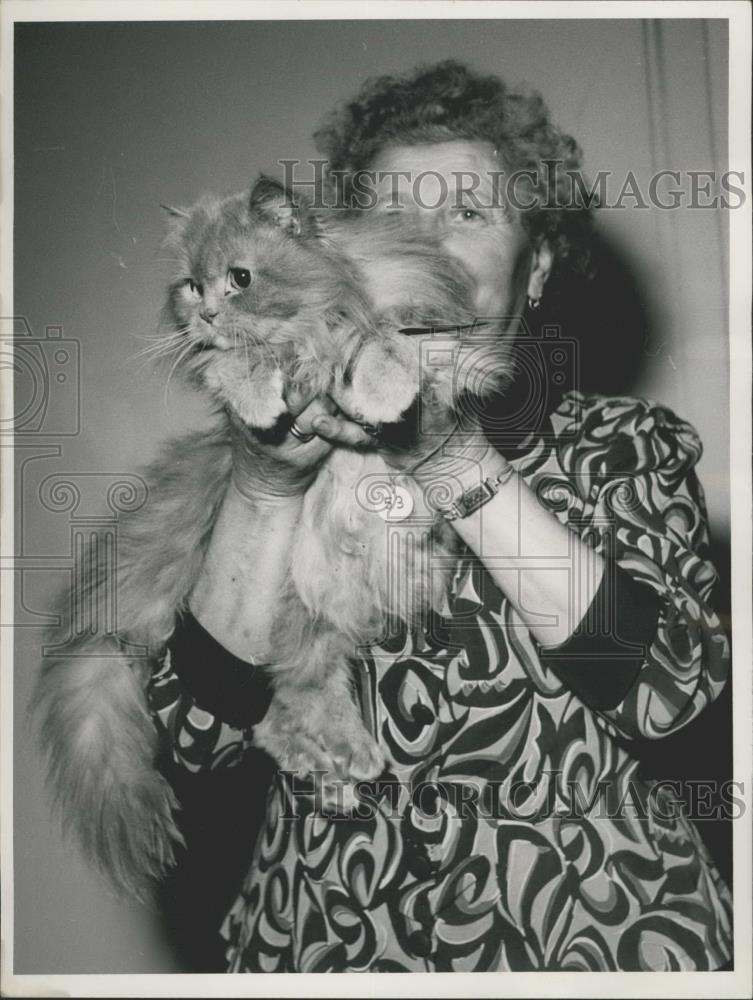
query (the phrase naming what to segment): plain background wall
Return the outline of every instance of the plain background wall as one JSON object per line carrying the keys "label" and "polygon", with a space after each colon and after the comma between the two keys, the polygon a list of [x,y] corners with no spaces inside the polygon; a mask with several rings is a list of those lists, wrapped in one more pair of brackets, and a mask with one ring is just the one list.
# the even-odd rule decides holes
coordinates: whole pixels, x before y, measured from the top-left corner
{"label": "plain background wall", "polygon": [[[310,135],[323,114],[370,75],[404,71],[417,62],[453,57],[542,91],[558,124],[580,140],[588,173],[633,171],[644,186],[655,169],[724,170],[727,138],[726,21],[555,21],[375,21],[16,25],[16,314],[26,317],[36,339],[53,325],[80,345],[80,380],[67,376],[57,414],[80,401],[80,433],[62,437],[51,416],[38,433],[19,437],[17,484],[24,517],[17,530],[16,684],[15,837],[15,972],[180,972],[180,964],[165,943],[156,912],[115,898],[60,837],[49,810],[24,714],[39,658],[40,629],[69,566],[69,517],[42,506],[38,487],[50,473],[65,473],[93,485],[101,481],[81,473],[126,474],[153,456],[162,440],[206,419],[202,401],[171,385],[132,359],[154,329],[167,268],[157,261],[162,225],[158,203],[191,203],[203,190],[239,191],[261,170],[278,174],[277,159],[315,156]],[[604,211],[600,229],[633,275],[645,305],[646,327],[635,334],[641,364],[629,391],[658,398],[695,424],[706,445],[700,471],[706,488],[715,540],[723,546],[728,532],[728,446],[726,220],[720,211]],[[16,410],[29,395],[29,372],[18,371]],[[47,345],[48,369],[57,392],[55,351]],[[613,324],[606,309],[601,326],[607,345]],[[91,505],[105,505],[102,484]]]}

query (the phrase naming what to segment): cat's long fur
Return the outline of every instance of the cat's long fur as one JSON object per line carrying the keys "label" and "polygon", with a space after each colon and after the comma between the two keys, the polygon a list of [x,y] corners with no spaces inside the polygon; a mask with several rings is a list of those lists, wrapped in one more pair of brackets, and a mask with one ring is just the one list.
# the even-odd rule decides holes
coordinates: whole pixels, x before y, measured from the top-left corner
{"label": "cat's long fur", "polygon": [[[118,638],[105,639],[79,634],[61,656],[45,658],[35,699],[51,785],[67,824],[74,827],[89,859],[121,886],[137,892],[170,865],[180,836],[172,816],[176,800],[155,767],[156,737],[145,698],[145,685],[200,572],[206,548],[229,481],[231,457],[228,427],[222,420],[214,432],[173,442],[144,475],[150,490],[145,508],[123,517],[119,526],[117,593]],[[394,227],[334,220],[325,225],[297,217],[291,230],[289,213],[270,221],[269,191],[260,181],[262,197],[250,215],[267,262],[288,275],[284,285],[275,273],[258,291],[247,332],[258,348],[259,368],[248,363],[248,383],[236,378],[233,353],[219,354],[172,334],[187,372],[228,407],[265,421],[275,412],[274,393],[256,411],[246,386],[268,393],[273,367],[317,392],[331,392],[353,416],[370,421],[397,419],[420,386],[436,405],[451,407],[459,389],[445,371],[419,370],[416,347],[396,327],[421,322],[468,321],[463,274],[431,248],[396,234]],[[395,580],[385,525],[359,494],[369,477],[392,478],[380,454],[334,449],[305,496],[302,516],[293,539],[289,577],[280,601],[278,658],[274,666],[276,693],[271,710],[255,732],[255,740],[286,766],[312,767],[306,747],[324,736],[329,754],[347,778],[373,776],[384,760],[355,710],[346,666],[357,645],[379,636],[392,618],[409,622],[439,599],[443,580],[436,559],[452,552],[454,534],[424,508],[424,519],[390,525],[390,538],[401,537],[410,553]],[[177,255],[194,227],[198,234],[218,220],[240,234],[249,226],[242,199],[208,200],[177,219],[169,244]],[[65,596],[55,642],[71,635],[75,608],[105,583],[96,572]],[[182,315],[184,286],[172,285],[167,316]],[[423,498],[408,478],[402,481],[420,512]],[[493,368],[504,371],[504,354],[491,350]],[[134,644],[148,647],[145,656],[132,653]],[[290,207],[272,198],[272,211]],[[179,335],[193,328],[180,320]]]}
{"label": "cat's long fur", "polygon": [[[146,705],[145,686],[199,571],[216,516],[227,487],[231,467],[230,438],[223,430],[208,434],[193,434],[166,446],[159,460],[143,473],[149,491],[144,509],[121,516],[118,535],[117,612],[118,639],[74,633],[78,612],[112,582],[103,579],[102,566],[85,554],[91,575],[75,570],[71,589],[63,595],[58,611],[62,622],[49,637],[56,644],[69,638],[60,655],[48,654],[43,661],[33,704],[39,719],[39,738],[48,763],[48,783],[67,827],[74,829],[88,859],[123,888],[138,895],[146,889],[150,877],[162,875],[174,859],[174,844],[182,841],[172,815],[177,803],[169,786],[156,769],[157,732]],[[129,652],[127,646],[142,646],[144,651]]]}

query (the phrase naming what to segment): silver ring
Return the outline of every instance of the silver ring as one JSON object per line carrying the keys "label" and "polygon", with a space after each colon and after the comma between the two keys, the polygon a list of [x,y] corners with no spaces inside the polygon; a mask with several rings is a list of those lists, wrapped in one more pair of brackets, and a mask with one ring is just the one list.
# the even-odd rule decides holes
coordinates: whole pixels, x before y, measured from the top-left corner
{"label": "silver ring", "polygon": [[301,431],[295,421],[290,425],[290,434],[303,443],[307,443],[313,440],[316,435],[314,434],[308,434]]}
{"label": "silver ring", "polygon": [[377,423],[377,424],[362,423],[361,426],[364,431],[372,437],[376,437],[380,434],[382,429],[381,424]]}

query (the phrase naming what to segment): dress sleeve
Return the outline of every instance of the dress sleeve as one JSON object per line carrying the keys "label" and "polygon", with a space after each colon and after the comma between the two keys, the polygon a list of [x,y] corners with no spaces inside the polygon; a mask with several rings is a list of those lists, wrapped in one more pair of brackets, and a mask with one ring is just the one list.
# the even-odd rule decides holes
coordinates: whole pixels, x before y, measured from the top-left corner
{"label": "dress sleeve", "polygon": [[[596,710],[612,709],[619,705],[634,683],[643,664],[645,651],[653,641],[656,634],[661,602],[654,589],[635,580],[617,564],[608,562],[598,589],[583,619],[570,637],[560,646],[541,648],[538,653],[542,663],[546,665],[590,707]],[[593,628],[593,622],[608,621],[608,628]]]}
{"label": "dress sleeve", "polygon": [[262,665],[247,664],[232,655],[189,614],[181,618],[147,687],[147,696],[154,720],[173,761],[189,771],[196,772],[237,765],[252,746],[253,726],[263,718],[272,696],[271,686]]}
{"label": "dress sleeve", "polygon": [[[697,432],[668,409],[640,399],[590,400],[583,413],[579,433],[560,453],[560,462],[579,501],[580,514],[572,525],[586,542],[606,556],[608,573],[627,574],[645,596],[647,587],[657,596],[656,626],[641,650],[632,682],[621,694],[617,704],[597,710],[600,721],[609,731],[628,737],[662,738],[686,724],[720,693],[727,679],[730,657],[729,644],[719,618],[708,602],[718,576],[710,560],[705,501],[695,468],[703,450]],[[613,641],[622,616],[603,601],[590,610],[591,625],[609,631]],[[630,636],[617,636],[618,641],[625,639],[625,657],[630,658]]]}

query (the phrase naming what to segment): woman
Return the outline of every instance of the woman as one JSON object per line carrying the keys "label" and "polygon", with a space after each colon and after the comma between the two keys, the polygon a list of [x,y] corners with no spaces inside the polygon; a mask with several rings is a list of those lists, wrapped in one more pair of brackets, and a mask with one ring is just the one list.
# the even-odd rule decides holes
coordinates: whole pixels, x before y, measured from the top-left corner
{"label": "woman", "polygon": [[[448,484],[446,512],[464,545],[445,610],[421,632],[383,639],[355,661],[365,715],[394,763],[384,781],[364,790],[364,808],[351,817],[324,815],[292,781],[278,775],[250,873],[223,926],[230,971],[424,971],[717,969],[731,958],[731,899],[695,829],[666,794],[639,781],[630,741],[663,737],[694,718],[723,688],[729,657],[727,638],[706,600],[716,575],[708,560],[702,494],[694,473],[701,445],[693,429],[660,405],[569,392],[533,427],[493,448],[494,415],[467,418],[442,448],[421,434],[409,450],[386,449],[393,465],[412,468],[420,484]],[[544,159],[578,170],[578,147],[553,127],[539,98],[510,92],[498,81],[447,61],[404,77],[373,80],[320,131],[318,139],[347,196],[359,169],[375,171],[376,211],[406,211],[413,226],[435,235],[473,277],[477,315],[494,318],[498,335],[512,335],[528,305],[529,317],[564,279],[586,263],[587,211],[568,207],[568,176],[542,167]],[[150,689],[154,707],[173,742],[176,759],[198,769],[239,758],[269,700],[263,682],[245,689],[244,712],[231,687],[196,690],[196,645],[227,673],[274,660],[275,642],[269,630],[292,527],[316,467],[333,446],[374,447],[374,439],[325,400],[290,399],[295,432],[279,445],[266,445],[238,426],[234,446],[234,476],[190,608]],[[513,173],[522,184],[500,184]]]}

